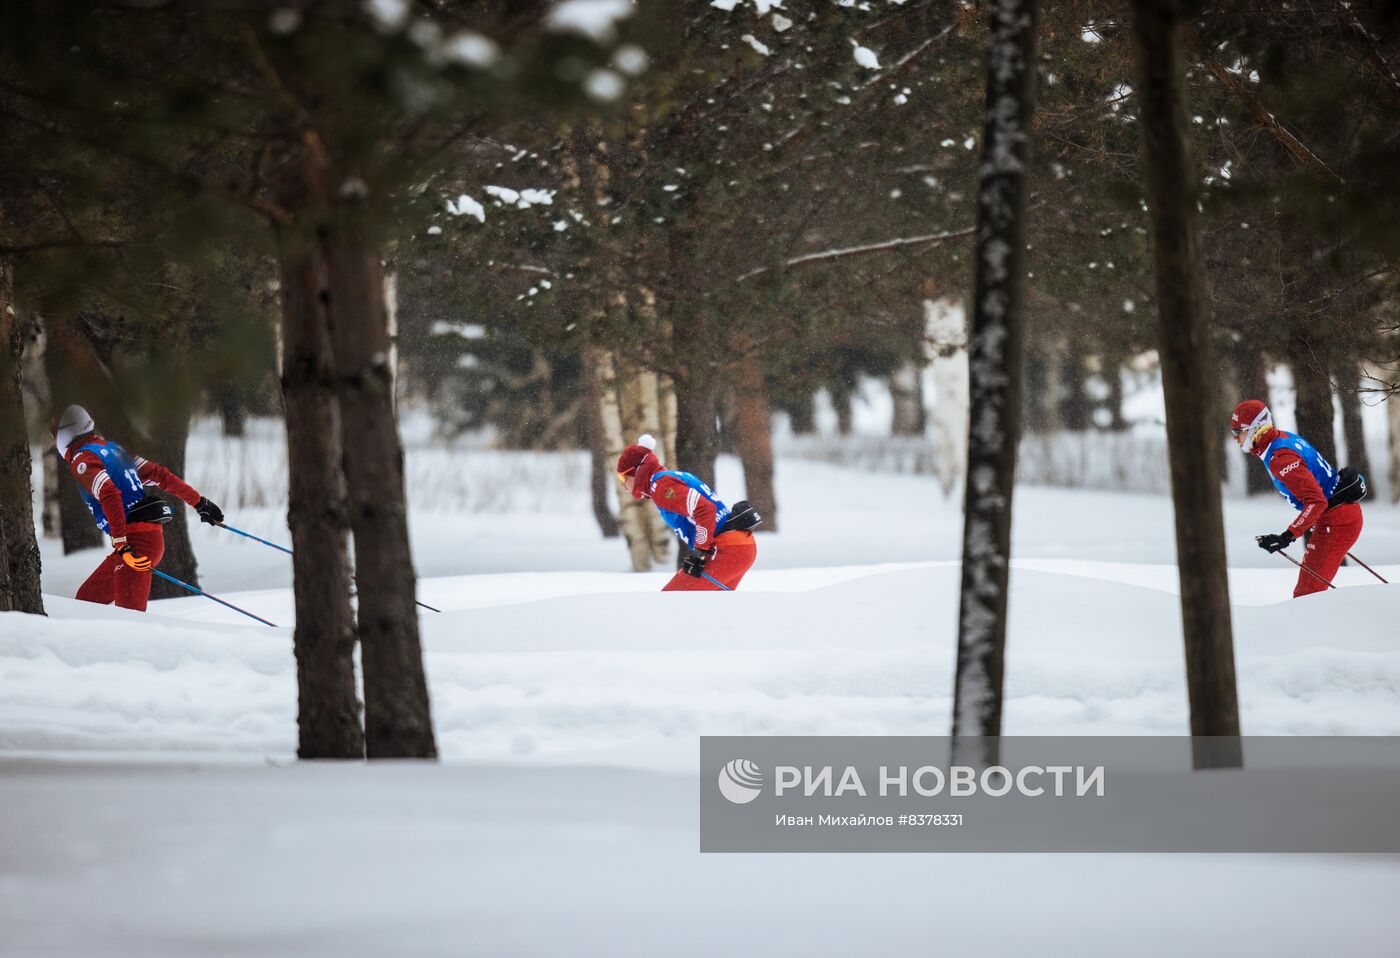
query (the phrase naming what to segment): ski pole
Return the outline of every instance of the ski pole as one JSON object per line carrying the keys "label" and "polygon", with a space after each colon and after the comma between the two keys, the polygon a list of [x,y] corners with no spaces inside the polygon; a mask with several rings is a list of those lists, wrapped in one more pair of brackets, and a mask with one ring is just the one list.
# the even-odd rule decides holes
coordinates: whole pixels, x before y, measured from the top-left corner
{"label": "ski pole", "polygon": [[1304,571],[1307,572],[1319,581],[1324,583],[1330,589],[1336,589],[1337,587],[1295,559],[1285,551],[1280,550],[1279,554]]}
{"label": "ski pole", "polygon": [[[217,524],[226,530],[253,540],[268,546],[289,555],[294,555],[293,550],[221,522]],[[441,610],[415,599],[415,604],[435,612],[441,612]],[[353,583],[355,579],[353,572],[350,577]]]}
{"label": "ski pole", "polygon": [[181,587],[197,595],[204,597],[256,620],[265,625],[276,628],[276,624],[271,622],[226,601],[203,591],[157,569],[152,569],[152,574]]}
{"label": "ski pole", "polygon": [[717,586],[724,592],[734,591],[708,574],[702,572],[702,577]]}
{"label": "ski pole", "polygon": [[1383,583],[1389,584],[1387,580],[1361,560],[1349,552],[1348,551],[1347,556],[1360,565]]}
{"label": "ski pole", "polygon": [[221,522],[217,524],[225,529],[268,546],[289,555],[294,555],[292,550],[242,530]]}

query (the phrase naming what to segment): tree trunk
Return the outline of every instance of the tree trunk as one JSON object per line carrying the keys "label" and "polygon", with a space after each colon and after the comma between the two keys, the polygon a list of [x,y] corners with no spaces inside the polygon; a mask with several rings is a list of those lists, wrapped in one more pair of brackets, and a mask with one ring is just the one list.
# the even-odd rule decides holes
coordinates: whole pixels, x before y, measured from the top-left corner
{"label": "tree trunk", "polygon": [[710,483],[714,483],[719,446],[717,390],[713,376],[707,375],[690,375],[676,380],[676,393],[678,405],[676,448],[676,467],[693,473]]}
{"label": "tree trunk", "polygon": [[968,347],[971,416],[968,433],[968,479],[965,492],[960,611],[952,728],[954,764],[996,765],[1001,728],[1013,485],[1020,428],[1025,274],[1027,173],[1034,106],[1036,0],[1004,0],[992,8],[982,154],[979,176],[974,308]]}
{"label": "tree trunk", "polygon": [[948,308],[931,299],[924,299],[923,304],[926,319],[927,339],[931,345],[928,361],[934,385],[933,424],[932,435],[935,469],[945,496],[952,496],[964,479],[966,466],[968,423],[968,385],[967,332],[963,311]]}
{"label": "tree trunk", "polygon": [[[72,331],[64,328],[64,323],[52,316],[45,316],[44,366],[50,394],[50,416],[58,415],[70,404],[83,402],[86,397],[82,381],[93,365],[91,358],[74,355],[78,344]],[[59,529],[65,556],[82,550],[104,547],[103,537],[92,517],[67,466],[53,449],[53,459],[57,472],[57,506],[59,518]]]}
{"label": "tree trunk", "polygon": [[242,437],[245,433],[246,418],[243,391],[239,384],[231,382],[222,382],[211,389],[211,397],[221,421],[221,432],[226,437]]}
{"label": "tree trunk", "polygon": [[[1235,398],[1235,404],[1248,398],[1257,398],[1269,406],[1270,392],[1267,379],[1269,367],[1269,361],[1264,353],[1243,339],[1235,345],[1235,367],[1240,378],[1241,390]],[[1246,495],[1263,495],[1276,493],[1267,471],[1261,468],[1245,468]]]}
{"label": "tree trunk", "polygon": [[[614,465],[623,448],[637,440],[638,435],[627,432],[623,420],[622,385],[615,355],[609,351],[591,347],[595,352],[595,365],[599,389],[599,415],[607,441],[607,457]],[[648,572],[653,564],[647,510],[651,508],[645,501],[634,500],[625,492],[620,492],[618,524],[628,549],[633,571]]]}
{"label": "tree trunk", "polygon": [[854,390],[843,389],[839,391],[832,390],[831,395],[837,418],[837,426],[838,434],[842,436],[850,436],[854,431],[854,420],[853,399],[855,394]]}
{"label": "tree trunk", "polygon": [[[52,443],[45,443],[41,449],[40,532],[44,538],[56,539],[61,537],[61,521],[59,494],[62,481],[69,481],[66,468]],[[35,336],[25,364],[27,382],[39,413],[40,420],[46,422],[50,419],[53,402],[47,369],[48,338],[37,315],[35,321]]]}
{"label": "tree trunk", "polygon": [[912,359],[905,359],[890,377],[889,386],[893,402],[892,434],[898,436],[923,436],[926,424],[924,407],[922,366]]}
{"label": "tree trunk", "polygon": [[590,456],[590,484],[593,514],[604,538],[616,538],[619,534],[618,522],[611,510],[607,490],[613,478],[616,458],[610,456],[601,408],[602,400],[598,377],[598,359],[596,347],[584,346],[582,357],[582,375],[585,394],[584,420]]}
{"label": "tree trunk", "polygon": [[1371,466],[1365,443],[1365,434],[1362,416],[1362,395],[1360,391],[1358,366],[1350,362],[1342,362],[1337,370],[1338,387],[1342,410],[1343,432],[1347,453],[1345,462],[1333,461],[1337,467],[1348,466],[1356,468],[1364,475],[1371,475]]}
{"label": "tree trunk", "polygon": [[[657,441],[656,454],[667,467],[674,467],[674,438],[666,433],[665,408],[660,375],[652,371],[631,369],[618,378],[623,434],[629,444],[645,432],[653,435]],[[672,544],[675,540],[672,532],[649,503],[639,501],[640,523],[651,562],[665,564],[672,562]]]}
{"label": "tree trunk", "polygon": [[[804,394],[780,403],[781,407],[789,416],[790,427],[794,436],[812,435],[817,431],[814,397],[810,394]],[[718,449],[720,444],[717,439],[716,448]]]}
{"label": "tree trunk", "polygon": [[[1392,503],[1400,503],[1400,393],[1392,393],[1386,400],[1387,413],[1388,463],[1389,496]],[[1395,386],[1400,386],[1400,382],[1396,382]]]}
{"label": "tree trunk", "polygon": [[1085,389],[1086,381],[1083,355],[1069,344],[1059,358],[1061,373],[1060,381],[1063,391],[1059,401],[1062,425],[1067,431],[1086,431],[1091,423],[1091,404]]}
{"label": "tree trunk", "polygon": [[348,553],[348,507],[342,463],[341,423],[335,389],[335,368],[322,296],[326,279],[314,248],[284,236],[280,260],[282,309],[281,337],[282,379],[288,452],[288,522],[293,544],[295,624],[293,640],[298,686],[298,757],[305,759],[359,759],[365,751],[353,657],[356,636],[350,598],[350,567]]}
{"label": "tree trunk", "polygon": [[[154,443],[147,456],[182,477],[186,471],[186,450],[189,431],[190,413],[183,396],[175,395],[160,404],[157,418],[152,424]],[[199,587],[197,564],[190,536],[189,521],[192,512],[181,499],[152,487],[151,491],[169,501],[174,518],[162,526],[165,551],[159,567],[162,571],[195,587]],[[152,583],[150,599],[182,598],[190,595],[187,591],[156,576]]]}
{"label": "tree trunk", "polygon": [[675,393],[677,402],[675,467],[691,472],[713,485],[719,446],[717,419],[718,393],[714,369],[706,362],[694,358],[708,355],[706,347],[711,338],[710,322],[703,311],[696,311],[695,315],[688,316],[673,330],[674,353],[684,360],[684,369],[675,377]]}
{"label": "tree trunk", "polygon": [[[186,453],[191,413],[192,389],[184,370],[186,353],[183,342],[177,341],[174,345],[171,365],[160,376],[162,383],[162,400],[156,405],[150,427],[152,441],[141,453],[183,477],[186,473]],[[184,502],[174,495],[152,488],[151,492],[163,498],[170,504],[173,518],[163,526],[164,554],[159,567],[162,571],[195,587],[199,587],[197,564],[189,531],[190,510]],[[184,598],[190,595],[187,591],[157,576],[152,583],[150,599]],[[175,335],[181,337],[184,330],[178,330]]]}
{"label": "tree trunk", "polygon": [[740,457],[744,473],[746,497],[764,519],[758,529],[762,532],[777,532],[779,528],[774,485],[774,465],[771,418],[763,372],[757,360],[750,357],[741,361],[738,367],[735,397],[735,416]]}
{"label": "tree trunk", "polygon": [[[1165,398],[1192,736],[1238,736],[1240,731],[1221,502],[1216,397],[1210,353],[1205,276],[1198,217],[1199,174],[1193,163],[1181,47],[1181,23],[1177,0],[1134,0],[1134,27],[1147,192],[1152,232],[1161,365]],[[1237,737],[1212,750],[1196,742],[1195,767],[1239,767],[1243,761]]]}
{"label": "tree trunk", "polygon": [[342,420],[343,459],[355,545],[359,633],[362,649],[365,707],[366,752],[369,758],[435,758],[436,750],[415,605],[416,580],[410,548],[404,477],[403,451],[395,420],[382,269],[379,252],[367,238],[366,214],[357,198],[342,199],[333,221],[324,228],[319,239],[325,256],[329,293],[328,319],[337,372],[336,382]]}
{"label": "tree trunk", "polygon": [[1114,349],[1100,354],[1100,374],[1106,386],[1107,394],[1102,405],[1107,414],[1106,429],[1117,432],[1125,431],[1129,426],[1123,411],[1124,394],[1123,381],[1124,353]]}
{"label": "tree trunk", "polygon": [[1049,413],[1050,398],[1049,387],[1050,383],[1049,362],[1043,350],[1033,345],[1026,348],[1027,354],[1024,365],[1023,419],[1025,431],[1034,434],[1047,433],[1051,417]]}
{"label": "tree trunk", "polygon": [[[389,391],[391,404],[396,408],[399,373],[399,360],[398,339],[399,333],[398,310],[398,273],[389,273],[384,276],[383,286],[388,344]],[[546,404],[545,408],[551,408],[551,404]]]}
{"label": "tree trunk", "polygon": [[41,586],[41,559],[35,536],[33,492],[31,481],[31,461],[24,406],[22,371],[25,335],[13,303],[13,267],[7,258],[0,256],[0,610],[44,614]]}
{"label": "tree trunk", "polygon": [[1335,419],[1327,344],[1308,334],[1297,334],[1288,341],[1288,354],[1295,387],[1297,432],[1317,449],[1328,462],[1337,464],[1334,423]]}
{"label": "tree trunk", "polygon": [[41,531],[44,538],[61,538],[62,522],[61,518],[60,495],[62,484],[67,481],[66,468],[55,447],[49,446],[42,451],[42,482]]}

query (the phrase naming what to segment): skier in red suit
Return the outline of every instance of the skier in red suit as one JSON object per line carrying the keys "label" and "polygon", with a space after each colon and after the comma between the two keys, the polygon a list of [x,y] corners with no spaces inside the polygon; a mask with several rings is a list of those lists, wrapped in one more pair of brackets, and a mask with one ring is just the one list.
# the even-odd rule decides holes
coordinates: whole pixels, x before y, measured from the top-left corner
{"label": "skier in red suit", "polygon": [[662,591],[720,591],[720,583],[726,590],[734,590],[755,561],[756,547],[752,531],[763,519],[745,500],[728,506],[699,478],[690,473],[665,470],[654,452],[655,438],[644,434],[637,443],[624,449],[618,460],[616,470],[619,480],[635,499],[649,499],[689,551],[682,559],[680,569]]}
{"label": "skier in red suit", "polygon": [[160,562],[164,549],[162,525],[173,517],[166,501],[146,491],[148,485],[170,492],[195,509],[204,523],[218,524],[224,519],[221,509],[160,464],[128,454],[125,449],[97,434],[93,420],[84,408],[70,405],[54,424],[54,440],[100,529],[111,537],[113,552],[104,559],[78,590],[76,599],[141,611],[145,611],[152,581],[152,569]]}
{"label": "skier in red suit", "polygon": [[1363,519],[1359,501],[1366,493],[1365,480],[1354,468],[1338,471],[1304,438],[1276,429],[1266,404],[1258,400],[1247,400],[1236,406],[1230,428],[1244,453],[1259,456],[1276,488],[1298,511],[1298,516],[1283,533],[1258,536],[1259,546],[1272,554],[1281,551],[1310,531],[1303,563],[1293,595],[1297,597],[1325,590],[1362,531]]}

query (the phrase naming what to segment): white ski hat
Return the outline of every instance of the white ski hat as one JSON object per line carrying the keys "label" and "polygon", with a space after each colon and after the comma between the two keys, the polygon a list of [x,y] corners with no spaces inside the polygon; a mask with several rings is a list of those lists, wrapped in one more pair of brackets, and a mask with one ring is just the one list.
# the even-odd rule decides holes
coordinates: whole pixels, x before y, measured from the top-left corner
{"label": "white ski hat", "polygon": [[95,431],[95,423],[85,408],[75,404],[67,407],[59,417],[55,426],[55,444],[61,456],[66,456],[69,447],[75,439],[88,433]]}

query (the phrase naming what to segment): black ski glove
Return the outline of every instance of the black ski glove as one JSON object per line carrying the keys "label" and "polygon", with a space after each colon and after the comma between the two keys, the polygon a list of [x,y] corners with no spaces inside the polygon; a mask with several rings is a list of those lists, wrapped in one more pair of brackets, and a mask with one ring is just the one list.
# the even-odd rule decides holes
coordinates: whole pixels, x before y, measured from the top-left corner
{"label": "black ski glove", "polygon": [[680,569],[688,575],[698,578],[703,576],[707,564],[715,555],[716,550],[712,547],[708,550],[692,550],[682,560]]}
{"label": "black ski glove", "polygon": [[223,512],[216,504],[202,496],[195,508],[200,517],[201,521],[213,525],[217,525],[223,522],[224,518]]}
{"label": "black ski glove", "polygon": [[1282,534],[1272,534],[1257,536],[1256,540],[1260,547],[1271,554],[1277,553],[1285,549],[1295,541],[1296,537],[1289,531],[1285,530]]}

